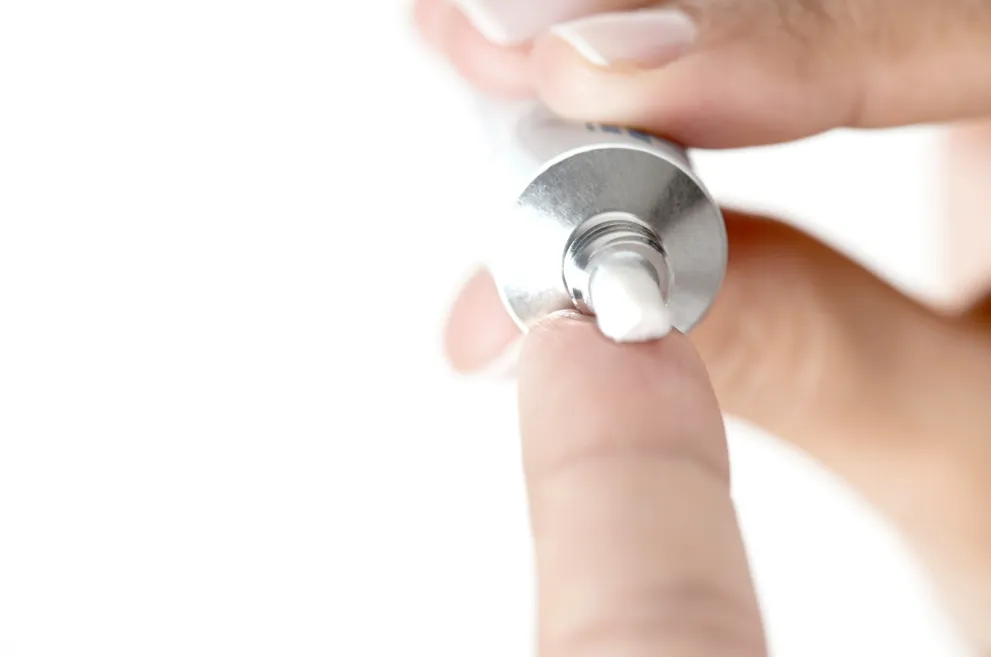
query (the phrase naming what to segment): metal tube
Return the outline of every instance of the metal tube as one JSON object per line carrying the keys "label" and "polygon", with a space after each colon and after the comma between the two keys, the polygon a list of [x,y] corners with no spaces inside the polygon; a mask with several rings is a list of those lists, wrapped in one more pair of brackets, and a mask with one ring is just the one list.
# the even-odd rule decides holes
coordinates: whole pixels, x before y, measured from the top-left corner
{"label": "metal tube", "polygon": [[[599,317],[602,331],[617,341],[656,339],[667,333],[660,318],[666,317],[671,327],[688,333],[709,310],[722,284],[727,262],[727,242],[722,213],[693,171],[685,151],[669,142],[635,130],[592,124],[578,124],[559,119],[537,103],[503,116],[501,125],[500,160],[511,187],[505,208],[497,213],[501,242],[489,262],[508,312],[524,331],[551,313],[572,308],[590,315],[603,312],[627,312],[631,298],[643,304],[640,314],[630,314],[626,332],[614,328],[624,325],[620,317]],[[612,267],[609,286],[601,285],[599,294],[618,295],[608,303],[595,303],[592,282],[597,266],[637,258],[639,268]],[[645,273],[655,282],[657,295],[644,290]]]}

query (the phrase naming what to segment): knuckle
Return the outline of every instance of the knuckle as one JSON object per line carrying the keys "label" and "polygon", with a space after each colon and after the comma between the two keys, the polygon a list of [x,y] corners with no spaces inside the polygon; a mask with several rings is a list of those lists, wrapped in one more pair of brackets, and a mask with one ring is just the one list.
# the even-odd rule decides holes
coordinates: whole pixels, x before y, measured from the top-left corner
{"label": "knuckle", "polygon": [[701,442],[688,435],[676,442],[654,440],[650,438],[628,437],[617,439],[606,433],[598,432],[592,434],[595,438],[562,450],[552,458],[538,464],[531,464],[531,477],[544,487],[555,488],[563,481],[586,478],[591,473],[622,467],[630,463],[651,467],[689,471],[724,487],[729,485],[729,469],[728,462],[701,448],[690,447]]}
{"label": "knuckle", "polygon": [[836,28],[847,13],[846,7],[853,0],[752,0],[746,3],[735,0],[680,0],[679,5],[711,27],[730,35],[753,35],[755,31],[776,35],[788,35],[806,40],[816,37],[824,31]]}
{"label": "knuckle", "polygon": [[603,601],[600,609],[621,611],[607,611],[576,626],[559,628],[542,636],[542,654],[546,657],[589,657],[607,654],[620,654],[634,657],[664,654],[692,657],[719,655],[723,657],[766,657],[766,647],[756,603],[741,600],[707,580],[694,579],[626,593],[620,599]]}

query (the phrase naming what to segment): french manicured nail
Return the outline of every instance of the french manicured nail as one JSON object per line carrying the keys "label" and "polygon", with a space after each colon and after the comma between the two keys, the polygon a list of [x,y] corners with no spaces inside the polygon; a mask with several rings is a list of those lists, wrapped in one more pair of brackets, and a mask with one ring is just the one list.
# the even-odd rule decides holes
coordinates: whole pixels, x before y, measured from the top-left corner
{"label": "french manicured nail", "polygon": [[591,14],[597,10],[600,0],[455,0],[456,4],[477,30],[491,42],[501,45],[514,45],[526,42],[545,32],[553,25]]}
{"label": "french manicured nail", "polygon": [[552,33],[568,43],[581,55],[594,65],[603,66],[629,64],[644,68],[656,68],[667,64],[682,56],[696,40],[697,30],[691,18],[683,12],[671,9],[646,10],[600,14],[557,25],[552,28]]}

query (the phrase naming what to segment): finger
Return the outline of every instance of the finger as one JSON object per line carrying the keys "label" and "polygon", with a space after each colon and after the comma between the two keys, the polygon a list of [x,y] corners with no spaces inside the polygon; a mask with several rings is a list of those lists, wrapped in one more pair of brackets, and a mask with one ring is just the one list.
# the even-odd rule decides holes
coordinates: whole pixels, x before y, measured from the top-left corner
{"label": "finger", "polygon": [[986,392],[991,388],[991,334],[973,320],[940,316],[910,300],[862,268],[818,242],[772,221],[730,214],[728,218],[732,236],[731,259],[725,285],[711,313],[693,335],[727,411],[750,420],[803,449],[853,485],[909,538],[945,595],[964,633],[985,647],[991,646],[991,632],[986,620],[991,604],[991,521],[984,502],[991,493],[987,472],[991,451],[986,428],[991,421]]}
{"label": "finger", "polygon": [[495,45],[480,34],[450,0],[418,0],[415,5],[414,17],[420,33],[427,43],[447,57],[461,75],[478,89],[491,95],[509,99],[532,96],[534,89],[530,74],[529,57],[530,45],[504,46]]}
{"label": "finger", "polygon": [[539,583],[539,652],[542,657],[618,655],[633,657],[658,655],[758,657],[765,654],[759,613],[729,491],[728,461],[722,421],[703,366],[687,340],[681,334],[651,345],[618,346],[600,336],[594,324],[573,316],[561,316],[532,331],[525,341],[520,368],[520,414]]}
{"label": "finger", "polygon": [[486,271],[480,271],[471,278],[455,301],[446,328],[445,345],[449,361],[456,370],[463,373],[470,373],[489,367],[503,355],[511,359],[513,350],[522,337],[520,330],[504,309],[491,275]]}
{"label": "finger", "polygon": [[988,221],[987,209],[991,203],[991,194],[987,182],[991,177],[991,121],[986,120],[958,126],[949,132],[945,148],[946,173],[943,177],[947,207],[945,250],[943,254],[943,272],[952,288],[957,306],[964,308],[971,306],[991,291],[991,221]]}
{"label": "finger", "polygon": [[[969,0],[920,0],[909,5],[891,0],[755,0],[751,2],[728,2],[721,0],[683,0],[660,3],[646,10],[636,0],[552,2],[525,13],[532,3],[487,1],[465,4],[476,25],[495,39],[538,34],[531,57],[533,81],[540,95],[558,114],[575,119],[624,124],[669,135],[697,147],[735,147],[791,140],[839,126],[876,127],[962,119],[991,113],[991,78],[985,63],[991,55],[991,4]],[[530,16],[532,23],[520,23],[521,16]],[[456,64],[460,53],[450,53]]]}

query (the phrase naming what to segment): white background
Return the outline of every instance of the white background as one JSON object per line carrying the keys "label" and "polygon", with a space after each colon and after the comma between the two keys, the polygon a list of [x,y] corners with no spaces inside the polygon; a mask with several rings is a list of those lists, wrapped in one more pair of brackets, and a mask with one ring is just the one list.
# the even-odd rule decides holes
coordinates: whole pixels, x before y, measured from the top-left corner
{"label": "white background", "polygon": [[[466,95],[440,63],[418,50],[403,7],[387,0],[270,2],[195,0],[159,2],[12,0],[0,4],[0,656],[289,655],[502,657],[531,654],[532,577],[517,451],[513,383],[460,379],[446,370],[438,341],[446,308],[490,228],[479,224],[471,190],[481,177]],[[913,563],[883,523],[827,475],[766,437],[732,423],[737,497],[776,656],[962,655]],[[874,135],[837,134],[781,149],[699,155],[701,173],[722,199],[778,209],[920,294],[936,290],[932,135],[918,130]]]}

